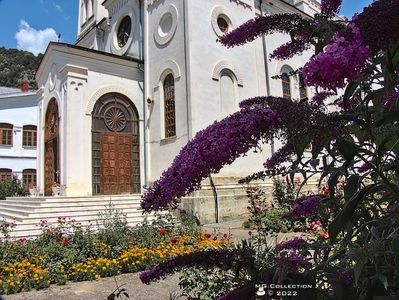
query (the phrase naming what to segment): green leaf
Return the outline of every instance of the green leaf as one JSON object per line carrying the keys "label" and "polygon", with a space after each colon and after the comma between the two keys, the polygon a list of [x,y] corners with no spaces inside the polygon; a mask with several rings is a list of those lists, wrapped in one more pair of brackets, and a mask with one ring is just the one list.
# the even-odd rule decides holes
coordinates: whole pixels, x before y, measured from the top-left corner
{"label": "green leaf", "polygon": [[365,264],[366,263],[362,260],[363,261],[359,261],[355,264],[354,269],[354,274],[355,284],[357,283],[360,277],[360,276]]}
{"label": "green leaf", "polygon": [[358,149],[357,145],[354,142],[347,139],[338,139],[337,142],[337,148],[338,150],[343,156],[348,163],[353,160],[353,159],[357,153]]}
{"label": "green leaf", "polygon": [[333,173],[332,174],[329,178],[328,181],[328,185],[330,194],[330,198],[333,198],[335,194],[335,189],[337,185],[339,177],[341,174],[341,169],[339,169]]}
{"label": "green leaf", "polygon": [[346,201],[349,201],[357,191],[358,191],[361,180],[361,177],[355,175],[351,175],[348,179],[344,188],[344,197]]}
{"label": "green leaf", "polygon": [[399,253],[399,236],[397,236],[393,239],[392,243],[393,249],[395,253]]}
{"label": "green leaf", "polygon": [[348,101],[350,97],[354,94],[356,90],[359,85],[356,81],[352,81],[354,82],[349,83],[346,88],[345,91],[343,98],[344,102]]}
{"label": "green leaf", "polygon": [[364,199],[368,194],[374,193],[380,189],[385,185],[381,184],[373,184],[368,186],[367,186],[361,190],[356,193],[347,203],[334,219],[329,226],[328,231],[331,243],[334,243],[337,236],[350,221],[360,201]]}

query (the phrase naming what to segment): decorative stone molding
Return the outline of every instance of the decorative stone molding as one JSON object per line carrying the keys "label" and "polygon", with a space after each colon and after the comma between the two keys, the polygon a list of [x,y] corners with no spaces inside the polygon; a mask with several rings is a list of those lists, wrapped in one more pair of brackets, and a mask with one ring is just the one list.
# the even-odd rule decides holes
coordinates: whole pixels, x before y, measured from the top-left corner
{"label": "decorative stone molding", "polygon": [[113,86],[109,86],[103,87],[99,89],[91,96],[86,109],[85,114],[87,115],[91,115],[95,105],[99,98],[104,95],[110,93],[119,93],[127,97],[128,98],[133,102],[134,96],[134,94],[130,91],[120,86],[112,85]]}
{"label": "decorative stone molding", "polygon": [[238,86],[243,86],[243,80],[241,74],[241,73],[234,65],[234,64],[225,60],[221,60],[215,65],[213,70],[212,73],[212,79],[218,81],[219,81],[221,72],[225,69],[226,69],[232,72],[234,75],[236,77]]}
{"label": "decorative stone molding", "polygon": [[177,63],[173,60],[169,59],[159,68],[158,74],[160,74],[158,81],[157,81],[153,83],[154,89],[159,87],[159,83],[163,81],[167,74],[171,72],[173,74],[175,81],[180,79],[181,75],[181,71],[180,68]]}
{"label": "decorative stone molding", "polygon": [[49,77],[49,83],[48,87],[50,92],[54,90],[56,83],[57,65],[54,63],[53,63],[50,70]]}
{"label": "decorative stone molding", "polygon": [[[135,34],[137,22],[136,16],[133,8],[126,10],[125,12],[118,16],[118,20],[113,28],[112,36],[111,38],[112,40],[110,44],[111,48],[111,52],[114,54],[121,55],[125,54],[131,45],[133,41]],[[125,45],[121,48],[118,44],[117,32],[121,22],[125,16],[129,16],[131,20],[131,29],[130,34],[128,40]]]}
{"label": "decorative stone molding", "polygon": [[104,2],[104,7],[108,10],[109,14],[109,17],[113,18],[114,15],[125,5],[130,1],[128,0],[118,0],[120,1],[114,0],[109,0]]}
{"label": "decorative stone molding", "polygon": [[86,68],[74,65],[66,64],[60,71],[60,73],[63,80],[65,77],[69,77],[83,80],[87,82],[88,74],[88,69]]}
{"label": "decorative stone molding", "polygon": [[212,11],[211,14],[211,24],[214,31],[217,36],[220,37],[224,35],[224,32],[221,31],[217,23],[218,17],[223,16],[224,20],[225,19],[229,26],[229,31],[230,31],[236,27],[235,23],[232,19],[227,12],[226,8],[222,6],[215,6]]}
{"label": "decorative stone molding", "polygon": [[164,45],[168,43],[173,37],[176,31],[178,23],[178,13],[177,8],[171,4],[166,6],[160,14],[156,21],[154,28],[154,37],[156,41],[159,45]]}

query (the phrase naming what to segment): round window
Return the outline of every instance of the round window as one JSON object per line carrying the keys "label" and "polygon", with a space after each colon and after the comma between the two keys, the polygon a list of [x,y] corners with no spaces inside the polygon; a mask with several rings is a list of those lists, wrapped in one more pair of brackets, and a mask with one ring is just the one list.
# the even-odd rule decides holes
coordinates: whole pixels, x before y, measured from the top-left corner
{"label": "round window", "polygon": [[171,13],[167,13],[161,18],[158,30],[160,36],[163,37],[167,36],[170,31],[171,31],[173,23],[173,18]]}
{"label": "round window", "polygon": [[125,46],[128,41],[129,37],[130,37],[132,25],[131,18],[128,16],[127,16],[123,18],[119,26],[117,33],[117,38],[118,46],[121,48]]}
{"label": "round window", "polygon": [[229,29],[229,25],[225,18],[224,18],[221,16],[220,15],[217,19],[217,24],[222,33],[227,33]]}

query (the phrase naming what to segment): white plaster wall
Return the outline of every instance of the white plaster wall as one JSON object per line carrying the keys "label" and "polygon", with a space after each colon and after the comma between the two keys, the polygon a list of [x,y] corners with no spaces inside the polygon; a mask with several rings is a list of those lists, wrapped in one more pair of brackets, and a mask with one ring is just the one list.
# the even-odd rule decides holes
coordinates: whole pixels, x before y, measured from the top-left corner
{"label": "white plaster wall", "polygon": [[[147,110],[149,134],[149,162],[148,175],[149,181],[155,181],[170,164],[181,148],[188,142],[187,103],[185,62],[184,25],[184,9],[183,2],[188,0],[164,0],[162,1],[156,1],[152,4],[147,2],[146,11],[146,35],[145,39],[146,51],[146,96],[154,101],[153,104],[149,105]],[[164,77],[169,72],[173,73],[175,80],[175,100],[176,122],[176,137],[169,138],[165,139],[164,130],[163,105],[163,81]],[[168,42],[161,44],[157,42],[155,36],[159,29],[159,19],[166,13],[175,8],[177,15],[174,21],[176,26],[174,31],[172,30]]]}
{"label": "white plaster wall", "polygon": [[[60,47],[53,51],[49,56],[43,71],[43,76],[39,81],[43,86],[43,103],[41,132],[43,136],[45,112],[49,101],[53,98],[58,100],[60,116],[60,160],[61,180],[60,184],[66,187],[65,192],[67,196],[92,195],[92,182],[91,126],[92,122],[91,113],[97,99],[106,93],[118,92],[128,97],[136,107],[139,113],[140,123],[141,149],[141,177],[144,182],[144,139],[142,121],[143,123],[143,101],[142,72],[132,66],[136,63],[116,59],[101,55],[72,50],[64,47]],[[49,70],[54,63],[56,67],[55,88],[51,89]],[[44,165],[43,158],[43,149],[40,153],[40,168],[41,188],[44,189],[43,176]],[[42,138],[40,146],[44,148],[44,142]]]}
{"label": "white plaster wall", "polygon": [[37,102],[35,92],[30,92],[28,93],[21,93],[10,95],[4,95],[0,97],[0,123],[8,123],[13,125],[13,145],[11,146],[0,145],[0,168],[5,168],[12,169],[15,174],[22,179],[22,171],[25,169],[36,169],[36,147],[23,147],[23,125],[37,125]]}

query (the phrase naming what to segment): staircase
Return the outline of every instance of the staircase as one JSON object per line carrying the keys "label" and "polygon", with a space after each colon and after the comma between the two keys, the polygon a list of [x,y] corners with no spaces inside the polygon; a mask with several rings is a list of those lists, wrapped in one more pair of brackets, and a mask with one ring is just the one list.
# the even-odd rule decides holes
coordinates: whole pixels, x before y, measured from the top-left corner
{"label": "staircase", "polygon": [[100,196],[80,197],[28,197],[8,198],[0,202],[0,218],[3,217],[6,221],[16,224],[11,233],[12,238],[33,237],[39,235],[41,231],[38,225],[41,220],[46,220],[51,224],[55,224],[59,217],[65,217],[71,220],[73,219],[85,226],[89,224],[95,225],[98,218],[98,212],[104,212],[111,203],[113,208],[121,211],[126,215],[128,225],[133,226],[143,221],[146,218],[152,220],[153,216],[142,215],[140,208],[140,195],[136,194],[134,195]]}

